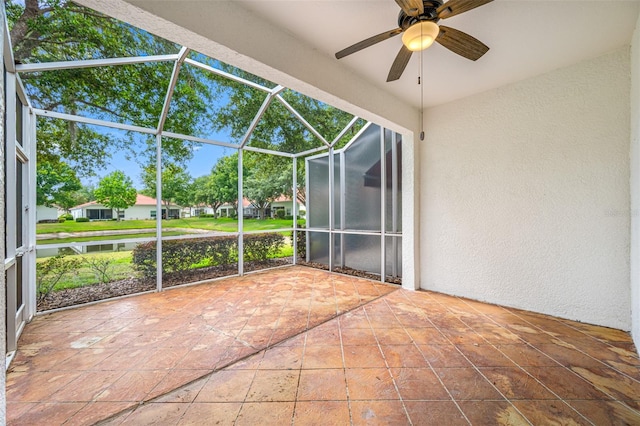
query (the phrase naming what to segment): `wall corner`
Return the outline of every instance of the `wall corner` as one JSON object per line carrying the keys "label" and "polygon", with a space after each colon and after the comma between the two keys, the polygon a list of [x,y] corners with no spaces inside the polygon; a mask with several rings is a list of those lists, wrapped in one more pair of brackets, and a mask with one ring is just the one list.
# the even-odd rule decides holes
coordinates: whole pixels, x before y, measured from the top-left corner
{"label": "wall corner", "polygon": [[419,210],[420,202],[420,175],[417,162],[420,156],[420,141],[414,133],[410,135],[404,134],[402,148],[402,236],[402,270],[403,274],[402,281],[402,288],[408,290],[416,290],[420,288],[420,214]]}
{"label": "wall corner", "polygon": [[630,225],[630,275],[631,297],[631,332],[636,348],[640,349],[640,17],[639,15],[631,42],[630,55],[631,68],[630,119],[630,199],[631,204]]}

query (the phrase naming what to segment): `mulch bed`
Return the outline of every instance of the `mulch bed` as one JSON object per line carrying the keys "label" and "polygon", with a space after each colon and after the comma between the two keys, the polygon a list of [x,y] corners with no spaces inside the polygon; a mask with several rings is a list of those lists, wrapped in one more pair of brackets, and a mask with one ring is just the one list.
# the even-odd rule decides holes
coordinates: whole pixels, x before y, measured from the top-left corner
{"label": "mulch bed", "polygon": [[[157,285],[155,278],[129,278],[123,280],[52,292],[37,304],[37,310],[40,312],[122,296],[155,290]],[[204,281],[237,274],[237,265],[228,265],[221,267],[215,267],[203,268],[175,273],[171,273],[163,275],[163,284],[165,288],[193,282]],[[273,267],[288,265],[292,263],[291,257],[257,262],[245,262],[244,267],[245,273]],[[379,275],[345,267],[343,268],[335,268],[334,272],[380,281]],[[299,260],[298,264],[328,271],[328,266],[323,264]],[[402,284],[401,278],[395,277],[387,277],[386,283]]]}
{"label": "mulch bed", "polygon": [[[376,281],[380,281],[380,275],[367,272],[347,267],[335,267],[333,272],[341,273],[347,275],[355,276],[372,280]],[[312,262],[307,262],[302,260],[298,260],[297,264],[312,267],[318,269],[329,270],[328,265]],[[393,277],[387,276],[385,280],[386,283],[397,284],[402,285],[402,277]]]}
{"label": "mulch bed", "polygon": [[[106,283],[96,284],[53,292],[37,303],[37,311],[40,312],[117,297],[155,290],[157,285],[155,277],[149,278],[132,278]],[[226,265],[222,267],[214,267],[202,268],[176,273],[168,273],[163,276],[163,287],[166,288],[194,282],[203,281],[234,275],[238,272],[237,265]],[[248,272],[292,264],[291,257],[257,262],[245,262],[243,271]]]}

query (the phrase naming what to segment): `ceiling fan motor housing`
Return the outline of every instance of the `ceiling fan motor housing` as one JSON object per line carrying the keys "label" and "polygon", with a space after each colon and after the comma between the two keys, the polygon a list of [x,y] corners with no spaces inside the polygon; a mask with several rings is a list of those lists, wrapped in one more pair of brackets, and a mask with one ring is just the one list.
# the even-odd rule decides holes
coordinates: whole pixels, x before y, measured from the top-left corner
{"label": "ceiling fan motor housing", "polygon": [[437,12],[437,8],[443,5],[443,0],[424,0],[423,3],[424,8],[424,12],[417,16],[409,16],[401,9],[398,16],[398,26],[404,30],[405,30],[415,23],[422,21],[430,21],[435,22],[439,21]]}

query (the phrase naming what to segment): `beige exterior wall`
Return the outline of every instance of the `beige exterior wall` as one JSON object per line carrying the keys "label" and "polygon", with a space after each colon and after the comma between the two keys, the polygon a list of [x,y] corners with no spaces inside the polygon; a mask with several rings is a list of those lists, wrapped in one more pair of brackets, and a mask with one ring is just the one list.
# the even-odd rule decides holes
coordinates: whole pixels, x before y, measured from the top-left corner
{"label": "beige exterior wall", "polygon": [[422,288],[626,330],[631,328],[631,300],[629,276],[629,151],[630,59],[629,48],[625,47],[609,54],[543,75],[428,110],[425,115],[427,136],[421,157],[421,241]]}

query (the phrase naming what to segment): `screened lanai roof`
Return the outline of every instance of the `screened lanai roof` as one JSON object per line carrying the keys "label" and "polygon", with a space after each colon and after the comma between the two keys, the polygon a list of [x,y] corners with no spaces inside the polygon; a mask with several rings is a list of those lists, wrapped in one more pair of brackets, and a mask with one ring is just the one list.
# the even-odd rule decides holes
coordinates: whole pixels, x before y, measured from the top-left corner
{"label": "screened lanai roof", "polygon": [[[359,118],[297,92],[158,37],[111,18],[104,18],[110,21],[105,30],[117,27],[113,37],[124,34],[124,39],[115,41],[123,44],[120,57],[108,57],[111,52],[61,48],[45,54],[36,51],[31,57],[17,58],[16,70],[20,75],[35,112],[39,116],[91,125],[110,127],[137,134],[158,135],[168,138],[292,157],[302,156],[345,144],[365,122]],[[47,82],[68,77],[84,84],[73,84],[62,93],[47,89]],[[119,100],[98,94],[113,81],[119,82]],[[185,124],[184,113],[188,109],[192,122]]]}

